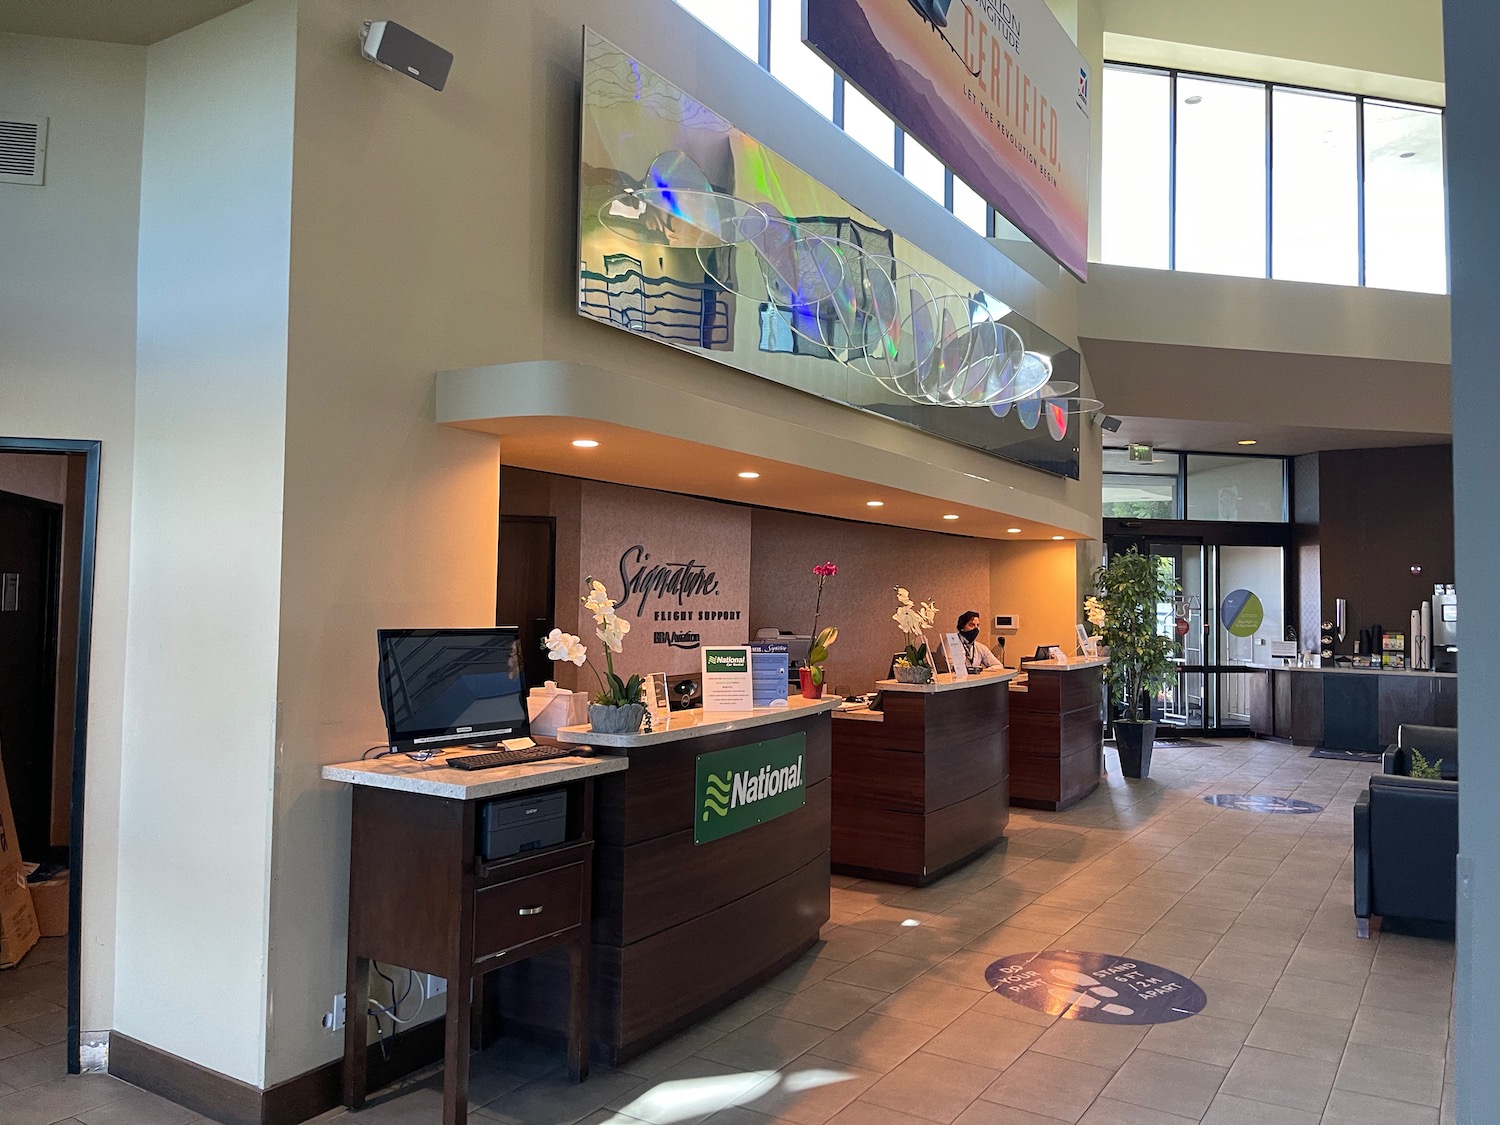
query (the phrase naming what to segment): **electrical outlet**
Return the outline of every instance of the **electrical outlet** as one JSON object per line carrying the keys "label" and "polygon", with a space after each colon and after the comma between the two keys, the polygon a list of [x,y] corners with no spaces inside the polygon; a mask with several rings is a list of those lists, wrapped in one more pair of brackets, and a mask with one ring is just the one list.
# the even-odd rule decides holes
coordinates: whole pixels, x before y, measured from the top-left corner
{"label": "electrical outlet", "polygon": [[447,992],[447,983],[445,978],[439,977],[429,974],[426,980],[426,995],[430,998]]}
{"label": "electrical outlet", "polygon": [[346,1018],[346,998],[344,992],[333,995],[331,1009],[325,1013],[321,1021],[324,1028],[330,1031],[342,1030],[345,1026]]}

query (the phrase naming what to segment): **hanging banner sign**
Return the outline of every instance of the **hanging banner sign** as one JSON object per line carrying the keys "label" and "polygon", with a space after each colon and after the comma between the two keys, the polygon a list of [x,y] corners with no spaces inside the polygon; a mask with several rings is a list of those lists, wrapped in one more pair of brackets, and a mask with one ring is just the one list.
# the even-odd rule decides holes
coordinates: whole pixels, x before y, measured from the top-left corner
{"label": "hanging banner sign", "polygon": [[1091,75],[1087,64],[1043,0],[804,0],[804,41],[1008,219],[1082,281],[1087,277]]}

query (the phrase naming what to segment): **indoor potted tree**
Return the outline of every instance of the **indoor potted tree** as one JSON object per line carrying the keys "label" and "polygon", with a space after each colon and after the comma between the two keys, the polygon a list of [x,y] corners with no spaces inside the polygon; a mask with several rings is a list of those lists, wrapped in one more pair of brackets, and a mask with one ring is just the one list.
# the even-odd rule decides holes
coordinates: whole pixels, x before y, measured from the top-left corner
{"label": "indoor potted tree", "polygon": [[1172,640],[1159,634],[1157,626],[1158,605],[1171,601],[1178,584],[1164,572],[1157,559],[1132,549],[1116,554],[1093,574],[1098,608],[1103,610],[1099,636],[1110,652],[1105,674],[1113,700],[1120,709],[1112,727],[1124,776],[1137,778],[1148,777],[1156,724],[1150,718],[1149,699],[1169,682],[1174,672]]}

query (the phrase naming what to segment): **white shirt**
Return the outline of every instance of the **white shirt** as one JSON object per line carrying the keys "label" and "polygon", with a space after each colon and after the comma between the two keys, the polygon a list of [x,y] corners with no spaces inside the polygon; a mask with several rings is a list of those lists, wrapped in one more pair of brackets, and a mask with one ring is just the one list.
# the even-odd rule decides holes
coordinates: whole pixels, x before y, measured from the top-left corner
{"label": "white shirt", "polygon": [[1003,667],[1002,663],[987,646],[977,640],[972,645],[961,638],[966,664],[971,669],[985,670],[997,667]]}

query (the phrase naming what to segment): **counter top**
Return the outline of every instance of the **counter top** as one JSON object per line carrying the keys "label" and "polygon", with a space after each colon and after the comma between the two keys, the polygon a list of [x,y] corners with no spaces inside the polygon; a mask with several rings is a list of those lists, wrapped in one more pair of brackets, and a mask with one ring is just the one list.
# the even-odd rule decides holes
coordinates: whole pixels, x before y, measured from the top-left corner
{"label": "counter top", "polygon": [[930,694],[963,689],[990,683],[1006,683],[1018,675],[1014,670],[1006,669],[1002,671],[987,672],[971,675],[963,679],[956,678],[953,673],[938,673],[932,682],[917,684],[904,683],[894,680],[877,680],[876,687],[883,692],[908,692]]}
{"label": "counter top", "polygon": [[561,727],[556,737],[560,742],[619,748],[646,747],[686,739],[757,727],[831,711],[842,702],[842,697],[832,696],[807,701],[800,696],[791,696],[786,707],[762,708],[736,712],[728,711],[706,712],[700,708],[671,712],[669,727],[651,733],[609,734],[591,731],[587,725]]}
{"label": "counter top", "polygon": [[482,770],[467,771],[446,767],[445,760],[455,755],[451,753],[421,763],[401,754],[324,766],[320,775],[327,780],[423,794],[451,799],[476,800],[564,783],[588,777],[616,772],[629,768],[628,758],[620,756],[572,756]]}
{"label": "counter top", "polygon": [[1246,667],[1253,670],[1301,672],[1306,673],[1361,674],[1388,677],[1404,676],[1457,678],[1457,673],[1442,672],[1431,670],[1395,669],[1343,666],[1300,667],[1295,665],[1283,666],[1252,665]]}
{"label": "counter top", "polygon": [[1105,658],[1078,658],[1071,659],[1064,663],[1053,660],[1043,661],[1026,661],[1020,668],[1021,673],[1036,670],[1064,672],[1105,667],[1110,662]]}

